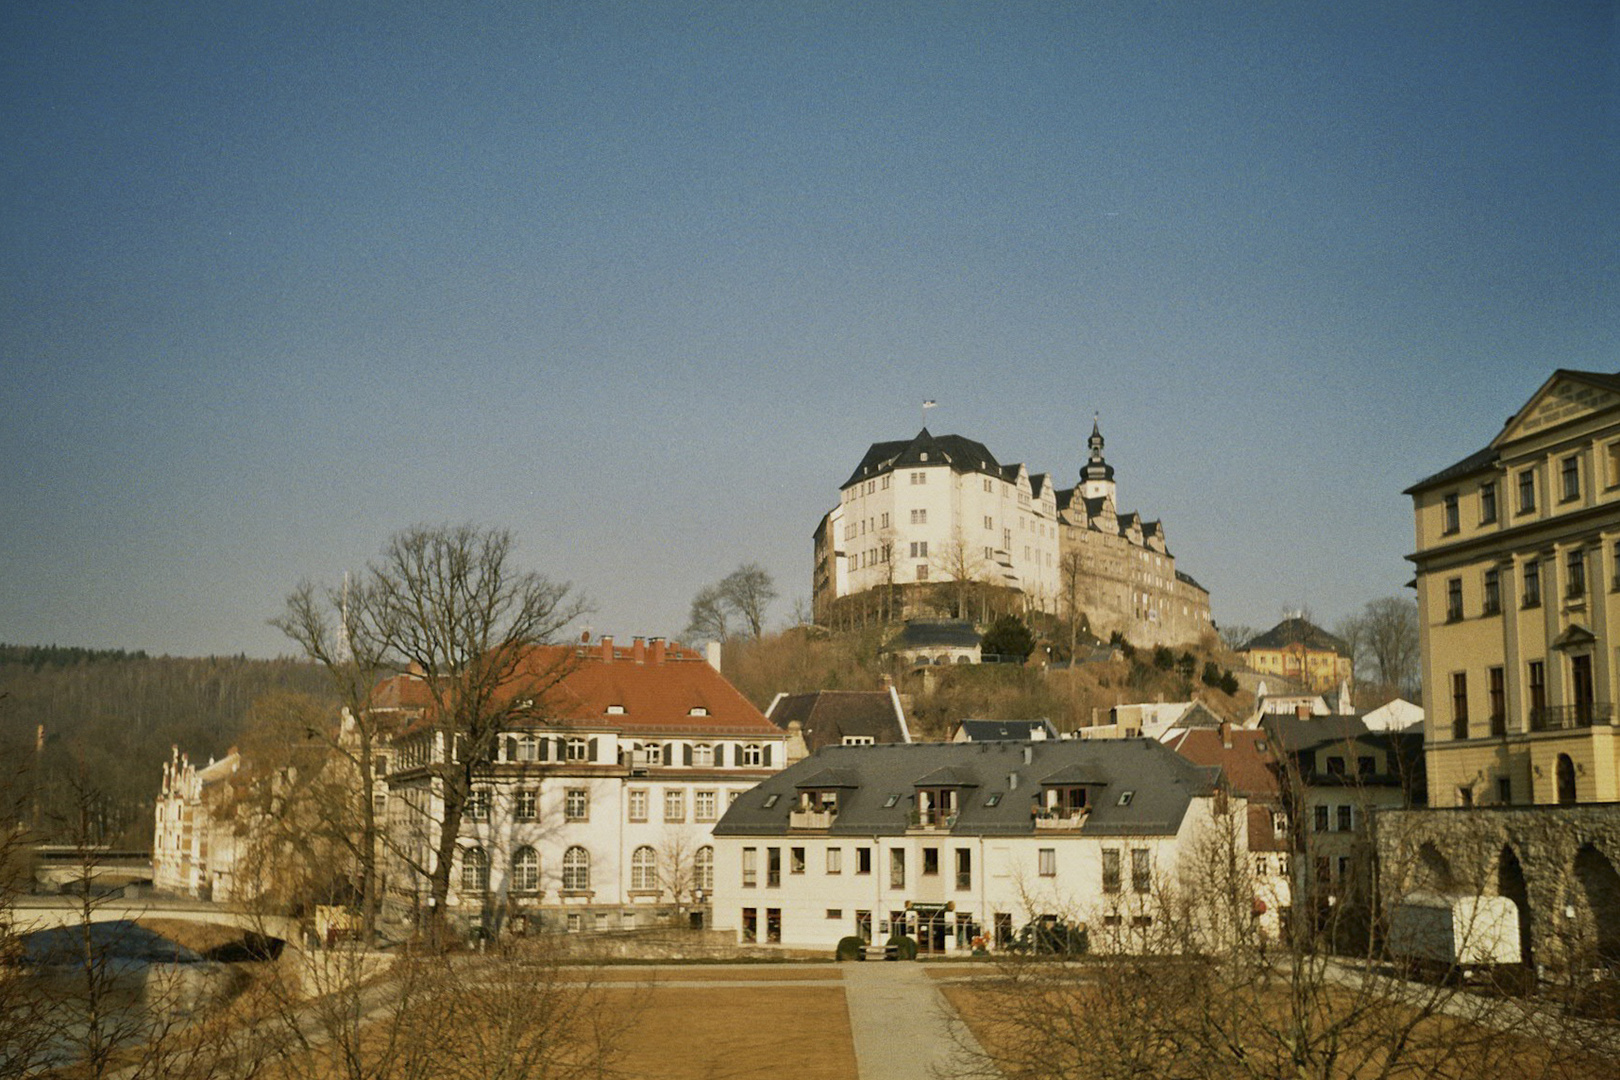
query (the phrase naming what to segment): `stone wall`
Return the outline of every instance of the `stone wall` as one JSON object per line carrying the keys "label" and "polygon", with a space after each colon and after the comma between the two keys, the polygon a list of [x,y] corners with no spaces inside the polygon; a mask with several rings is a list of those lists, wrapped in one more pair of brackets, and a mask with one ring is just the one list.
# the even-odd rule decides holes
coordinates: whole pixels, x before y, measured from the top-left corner
{"label": "stone wall", "polygon": [[1408,892],[1419,889],[1438,892],[1510,896],[1520,908],[1521,943],[1526,963],[1552,970],[1592,967],[1620,968],[1620,820],[1620,803],[1558,807],[1528,806],[1385,810],[1373,814],[1380,901],[1386,912]]}

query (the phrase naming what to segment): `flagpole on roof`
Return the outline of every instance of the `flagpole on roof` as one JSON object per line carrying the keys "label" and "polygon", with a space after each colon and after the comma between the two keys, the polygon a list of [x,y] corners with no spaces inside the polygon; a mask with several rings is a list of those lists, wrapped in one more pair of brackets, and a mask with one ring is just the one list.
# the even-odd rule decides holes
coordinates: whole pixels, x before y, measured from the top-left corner
{"label": "flagpole on roof", "polygon": [[927,425],[927,419],[926,414],[928,410],[937,406],[937,402],[932,399],[927,399],[922,404],[921,410],[922,412],[922,425],[925,429]]}

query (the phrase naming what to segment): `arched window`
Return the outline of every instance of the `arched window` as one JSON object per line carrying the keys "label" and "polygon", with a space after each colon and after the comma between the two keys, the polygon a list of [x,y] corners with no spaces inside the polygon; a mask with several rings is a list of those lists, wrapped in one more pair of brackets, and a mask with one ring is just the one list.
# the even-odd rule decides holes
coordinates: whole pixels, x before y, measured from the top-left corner
{"label": "arched window", "polygon": [[488,856],[481,847],[474,847],[465,850],[462,855],[461,882],[461,891],[470,894],[480,894],[488,891],[490,870]]}
{"label": "arched window", "polygon": [[574,846],[567,849],[563,858],[562,881],[563,889],[569,891],[587,891],[590,887],[590,855],[583,847]]}
{"label": "arched window", "polygon": [[540,863],[538,854],[532,847],[524,846],[515,852],[512,863],[512,892],[531,893],[539,891],[539,875]]}
{"label": "arched window", "polygon": [[577,737],[569,737],[566,742],[566,760],[571,761],[581,761],[588,760],[588,746],[585,739]]}
{"label": "arched window", "polygon": [[518,739],[517,760],[524,762],[533,762],[538,760],[539,739],[532,735],[524,735]]}
{"label": "arched window", "polygon": [[657,876],[656,853],[652,847],[644,845],[634,849],[631,861],[631,890],[636,891],[651,891],[657,888]]}
{"label": "arched window", "polygon": [[747,744],[742,747],[742,756],[741,765],[746,766],[758,766],[762,764],[762,747],[758,744]]}
{"label": "arched window", "polygon": [[1560,754],[1555,763],[1556,798],[1558,803],[1567,805],[1577,803],[1576,774],[1572,759],[1566,754]]}
{"label": "arched window", "polygon": [[704,846],[697,849],[694,858],[694,888],[705,893],[713,892],[714,885],[714,850],[712,846]]}

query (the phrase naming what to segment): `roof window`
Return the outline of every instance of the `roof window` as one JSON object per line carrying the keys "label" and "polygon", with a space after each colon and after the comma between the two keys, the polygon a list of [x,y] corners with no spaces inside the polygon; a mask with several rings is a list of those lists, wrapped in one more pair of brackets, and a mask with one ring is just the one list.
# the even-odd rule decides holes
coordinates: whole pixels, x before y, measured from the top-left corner
{"label": "roof window", "polygon": [[988,808],[993,808],[999,805],[1002,797],[1000,792],[990,794],[984,804]]}
{"label": "roof window", "polygon": [[709,710],[703,706],[693,706],[689,711],[689,715],[694,716],[709,716]]}
{"label": "roof window", "polygon": [[1131,804],[1134,794],[1134,790],[1126,790],[1121,793],[1118,800],[1117,805],[1121,807],[1127,807]]}
{"label": "roof window", "polygon": [[888,796],[883,805],[884,809],[892,808],[898,803],[900,796],[897,794],[892,794]]}
{"label": "roof window", "polygon": [[773,808],[779,800],[781,795],[774,793],[767,796],[763,804],[763,808],[768,809]]}
{"label": "roof window", "polygon": [[625,713],[625,707],[621,704],[609,704],[605,710],[608,715],[621,715]]}

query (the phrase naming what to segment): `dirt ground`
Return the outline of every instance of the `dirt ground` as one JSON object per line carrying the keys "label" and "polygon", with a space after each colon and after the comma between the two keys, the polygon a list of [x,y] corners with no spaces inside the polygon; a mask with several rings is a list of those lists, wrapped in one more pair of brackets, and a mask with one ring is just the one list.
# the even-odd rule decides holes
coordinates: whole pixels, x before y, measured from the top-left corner
{"label": "dirt ground", "polygon": [[783,965],[774,965],[743,969],[688,966],[635,966],[580,969],[579,979],[597,984],[610,983],[631,983],[706,982],[769,981],[777,982],[818,981],[840,981],[842,977],[838,970],[829,968],[806,968]]}
{"label": "dirt ground", "polygon": [[727,988],[720,984],[713,988],[653,988],[642,1018],[629,1035],[627,1053],[615,1066],[635,1080],[728,1080],[741,1077],[786,1076],[799,1080],[857,1080],[858,1075],[843,988],[828,986]]}

